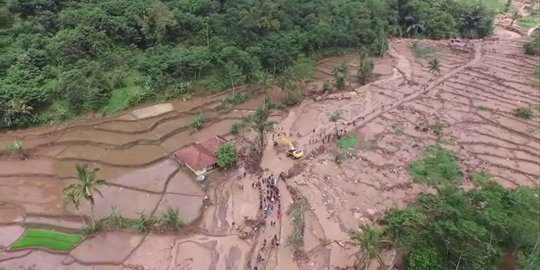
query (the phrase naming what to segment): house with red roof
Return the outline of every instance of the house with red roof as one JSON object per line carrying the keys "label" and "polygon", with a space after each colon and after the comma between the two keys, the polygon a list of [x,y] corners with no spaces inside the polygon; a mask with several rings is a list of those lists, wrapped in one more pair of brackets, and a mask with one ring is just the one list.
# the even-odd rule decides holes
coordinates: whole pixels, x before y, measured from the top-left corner
{"label": "house with red roof", "polygon": [[219,148],[228,141],[219,136],[215,136],[205,141],[193,143],[175,152],[174,156],[177,161],[184,165],[197,176],[203,175],[216,167],[217,160],[216,157],[216,153]]}

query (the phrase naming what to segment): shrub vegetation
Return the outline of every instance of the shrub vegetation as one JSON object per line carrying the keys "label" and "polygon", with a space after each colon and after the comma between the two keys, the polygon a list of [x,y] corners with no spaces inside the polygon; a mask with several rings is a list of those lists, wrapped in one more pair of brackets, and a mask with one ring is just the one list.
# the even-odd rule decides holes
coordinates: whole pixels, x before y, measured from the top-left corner
{"label": "shrub vegetation", "polygon": [[531,108],[527,107],[522,107],[514,110],[514,115],[520,118],[527,119],[531,119],[532,116],[533,118],[534,112]]}
{"label": "shrub vegetation", "polygon": [[442,270],[467,269],[505,269],[500,267],[507,256],[517,261],[507,269],[536,269],[540,267],[539,253],[540,235],[538,229],[540,225],[540,211],[538,204],[539,188],[520,188],[508,190],[493,182],[484,183],[479,189],[464,191],[450,186],[440,189],[437,195],[421,195],[408,208],[390,211],[385,218],[386,229],[385,234],[405,256],[407,269],[416,270],[438,269]]}
{"label": "shrub vegetation", "polygon": [[126,218],[121,215],[121,213],[114,208],[110,216],[97,222],[95,228],[89,227],[82,228],[82,232],[86,234],[93,234],[105,229],[112,229],[116,230],[123,229],[132,230],[140,232],[178,232],[185,228],[185,225],[181,219],[178,209],[170,207],[168,207],[166,211],[158,216],[149,215],[143,212],[138,213],[139,217],[135,219]]}
{"label": "shrub vegetation", "polygon": [[428,46],[422,45],[421,46],[419,41],[415,41],[413,44],[412,49],[415,55],[415,57],[420,58],[425,58],[432,55],[434,52],[434,48]]}
{"label": "shrub vegetation", "polygon": [[415,182],[418,182],[436,186],[450,184],[456,184],[462,179],[457,156],[456,156],[454,152],[443,148],[439,145],[431,145],[424,152],[424,156],[420,159],[411,162],[408,168],[409,173]]}
{"label": "shrub vegetation", "polygon": [[234,144],[226,143],[228,144],[226,144],[219,148],[216,154],[217,158],[217,165],[221,168],[230,168],[230,167],[235,165],[237,160],[237,150]]}
{"label": "shrub vegetation", "polygon": [[203,113],[198,113],[195,117],[191,125],[193,129],[197,130],[201,128],[206,120]]}
{"label": "shrub vegetation", "polygon": [[534,113],[534,112],[531,108],[527,107],[521,107],[516,109],[515,108],[514,115],[517,117],[525,119],[529,119],[533,117]]}
{"label": "shrub vegetation", "polygon": [[27,149],[22,141],[16,140],[11,144],[6,146],[2,149],[0,149],[0,154],[16,155],[17,156],[21,159],[23,160],[27,158],[28,157],[30,153],[29,149]]}
{"label": "shrub vegetation", "polygon": [[222,101],[222,103],[226,106],[230,107],[235,105],[240,104],[246,101],[250,98],[249,94],[243,93],[234,93],[230,95],[225,97]]}
{"label": "shrub vegetation", "polygon": [[342,162],[346,159],[350,157],[353,152],[357,147],[359,142],[359,140],[358,136],[352,135],[347,135],[339,139],[337,143],[337,147],[334,151],[335,160],[338,164]]}
{"label": "shrub vegetation", "polygon": [[540,30],[536,30],[532,35],[532,39],[529,43],[525,44],[525,52],[526,54],[535,55],[539,55],[540,53]]}
{"label": "shrub vegetation", "polygon": [[294,188],[290,187],[288,189],[293,197],[293,201],[286,213],[290,217],[291,221],[293,227],[290,234],[287,238],[287,243],[293,251],[295,256],[299,256],[304,250],[304,235],[306,223],[305,222],[305,213],[309,208],[309,204],[307,199],[301,195],[299,191]]}

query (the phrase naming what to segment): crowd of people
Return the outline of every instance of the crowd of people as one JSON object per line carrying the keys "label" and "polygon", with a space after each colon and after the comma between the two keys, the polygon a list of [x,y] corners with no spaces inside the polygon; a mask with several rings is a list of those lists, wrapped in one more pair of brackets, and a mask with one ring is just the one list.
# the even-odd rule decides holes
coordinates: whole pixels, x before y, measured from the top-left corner
{"label": "crowd of people", "polygon": [[[259,218],[272,228],[276,227],[279,221],[282,217],[282,212],[280,199],[281,195],[277,185],[278,177],[270,173],[270,176],[264,177],[253,182],[251,187],[258,190],[259,196]],[[257,270],[262,269],[262,265],[267,257],[265,254],[269,254],[271,249],[280,246],[280,240],[277,234],[278,231],[272,234],[270,230],[265,233],[265,227],[261,226],[261,236],[263,237],[263,241],[260,247],[257,251],[257,256],[252,269]],[[269,234],[272,237],[267,238]]]}

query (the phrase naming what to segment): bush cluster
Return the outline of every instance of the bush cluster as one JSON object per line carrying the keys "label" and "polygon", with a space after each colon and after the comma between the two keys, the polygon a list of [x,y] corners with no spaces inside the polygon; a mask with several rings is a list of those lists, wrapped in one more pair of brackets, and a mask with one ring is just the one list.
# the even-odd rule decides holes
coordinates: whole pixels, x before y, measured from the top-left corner
{"label": "bush cluster", "polygon": [[423,157],[410,163],[408,167],[409,173],[415,182],[425,183],[426,184],[435,186],[452,184],[456,184],[461,181],[462,177],[459,164],[459,160],[454,152],[443,148],[439,145],[431,145],[423,152]]}
{"label": "bush cluster", "polygon": [[499,269],[508,254],[514,261],[513,269],[538,269],[540,262],[538,258],[540,235],[538,231],[540,218],[538,203],[539,189],[519,188],[511,191],[493,182],[486,182],[478,189],[463,191],[453,187],[441,188],[438,195],[422,195],[406,209],[394,210],[387,214],[385,220],[387,237],[391,239],[396,247],[406,256],[407,269],[413,270],[452,269],[474,269]]}
{"label": "bush cluster", "polygon": [[114,209],[110,216],[97,222],[94,228],[90,226],[82,228],[82,232],[86,234],[92,234],[102,230],[109,229],[117,230],[120,229],[126,229],[141,232],[180,232],[185,226],[185,225],[179,216],[179,210],[169,207],[168,206],[167,211],[158,216],[154,216],[143,213],[145,212],[140,212],[138,218],[134,219],[127,218],[122,216],[121,213]]}

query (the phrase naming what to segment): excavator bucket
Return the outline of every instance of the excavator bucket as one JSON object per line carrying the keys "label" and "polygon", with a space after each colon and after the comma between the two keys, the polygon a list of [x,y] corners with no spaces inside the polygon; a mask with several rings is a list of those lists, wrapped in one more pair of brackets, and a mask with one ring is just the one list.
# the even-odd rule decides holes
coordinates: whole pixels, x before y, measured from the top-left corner
{"label": "excavator bucket", "polygon": [[296,159],[302,158],[304,154],[302,150],[297,150],[291,141],[284,135],[278,135],[273,138],[274,146],[278,144],[285,145],[289,147],[289,149],[286,154]]}

